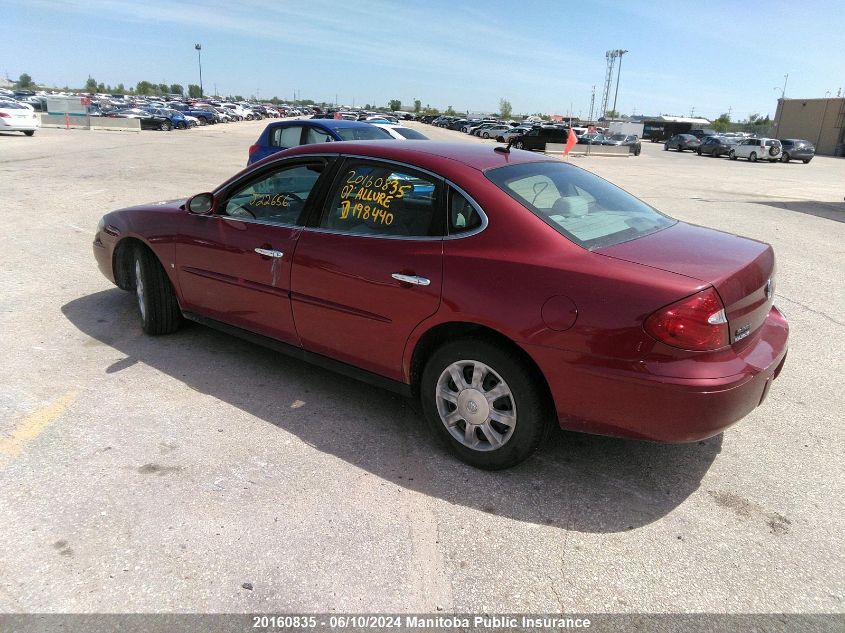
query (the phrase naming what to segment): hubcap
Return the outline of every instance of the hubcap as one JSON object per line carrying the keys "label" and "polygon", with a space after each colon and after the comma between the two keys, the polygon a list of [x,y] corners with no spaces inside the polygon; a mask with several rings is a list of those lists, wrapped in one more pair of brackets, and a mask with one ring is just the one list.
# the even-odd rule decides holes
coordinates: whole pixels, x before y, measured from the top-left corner
{"label": "hubcap", "polygon": [[442,373],[437,382],[435,398],[441,420],[451,435],[464,446],[479,451],[491,451],[499,448],[508,442],[512,435],[517,421],[515,401],[511,390],[502,378],[490,367],[478,361],[460,360],[449,365]]}
{"label": "hubcap", "polygon": [[145,292],[141,270],[141,264],[139,260],[135,260],[135,273],[136,293],[140,314],[143,320],[145,318]]}

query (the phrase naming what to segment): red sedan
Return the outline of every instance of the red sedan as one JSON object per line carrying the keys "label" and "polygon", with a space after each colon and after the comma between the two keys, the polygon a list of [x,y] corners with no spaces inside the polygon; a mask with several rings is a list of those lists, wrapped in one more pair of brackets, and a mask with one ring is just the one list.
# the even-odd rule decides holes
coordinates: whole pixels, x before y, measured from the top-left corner
{"label": "red sedan", "polygon": [[242,171],[214,191],[183,200],[129,208],[106,214],[98,228],[93,249],[101,271],[120,288],[135,292],[142,328],[149,334],[168,334],[188,318],[419,399],[430,426],[462,460],[482,468],[504,468],[522,461],[536,449],[555,422],[566,429],[669,442],[694,441],[717,434],[761,404],[785,361],[789,325],[773,303],[774,253],[768,244],[673,220],[597,176],[566,163],[529,152],[481,146],[394,141],[307,145],[276,154]]}

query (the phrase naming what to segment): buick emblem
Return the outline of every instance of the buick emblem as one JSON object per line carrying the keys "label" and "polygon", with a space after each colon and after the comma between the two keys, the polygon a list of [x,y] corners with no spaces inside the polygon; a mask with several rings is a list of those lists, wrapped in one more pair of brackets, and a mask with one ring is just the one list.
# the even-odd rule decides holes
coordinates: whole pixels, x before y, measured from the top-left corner
{"label": "buick emblem", "polygon": [[467,404],[467,410],[472,414],[477,413],[478,409],[478,404],[474,401],[470,400]]}

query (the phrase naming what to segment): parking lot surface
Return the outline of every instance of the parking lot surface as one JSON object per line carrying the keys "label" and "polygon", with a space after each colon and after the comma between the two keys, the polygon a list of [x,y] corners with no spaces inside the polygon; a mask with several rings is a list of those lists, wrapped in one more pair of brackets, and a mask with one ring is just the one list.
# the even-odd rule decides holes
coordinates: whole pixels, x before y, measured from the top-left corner
{"label": "parking lot surface", "polygon": [[[207,191],[246,165],[247,150],[266,122],[249,122],[168,133],[117,133],[43,129],[33,138],[0,134],[4,210],[0,277],[0,612],[204,611],[573,612],[843,612],[845,512],[843,410],[845,307],[845,160],[817,156],[810,164],[752,164],[671,152],[646,142],[640,157],[588,157],[571,159],[677,218],[770,242],[778,258],[776,301],[792,323],[790,355],[765,404],[723,434],[701,443],[671,446],[558,432],[536,457],[507,472],[481,472],[459,462],[435,444],[413,402],[200,326],[155,339],[141,334],[132,296],[111,286],[97,270],[90,248],[98,218],[110,209]],[[411,123],[433,138],[492,144],[463,134]]]}

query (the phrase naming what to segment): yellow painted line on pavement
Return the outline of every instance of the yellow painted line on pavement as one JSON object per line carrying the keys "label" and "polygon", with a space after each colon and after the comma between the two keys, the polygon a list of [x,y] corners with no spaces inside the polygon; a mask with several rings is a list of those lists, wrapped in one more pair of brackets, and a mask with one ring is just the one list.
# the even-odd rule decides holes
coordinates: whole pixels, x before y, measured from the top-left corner
{"label": "yellow painted line on pavement", "polygon": [[5,455],[13,457],[19,455],[27,444],[35,439],[70,406],[74,403],[78,396],[77,391],[70,391],[55,401],[43,408],[25,417],[14,429],[11,434],[5,438],[0,438],[0,455]]}

